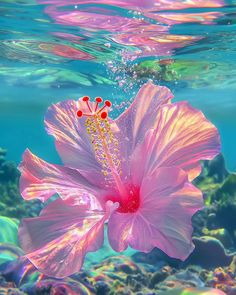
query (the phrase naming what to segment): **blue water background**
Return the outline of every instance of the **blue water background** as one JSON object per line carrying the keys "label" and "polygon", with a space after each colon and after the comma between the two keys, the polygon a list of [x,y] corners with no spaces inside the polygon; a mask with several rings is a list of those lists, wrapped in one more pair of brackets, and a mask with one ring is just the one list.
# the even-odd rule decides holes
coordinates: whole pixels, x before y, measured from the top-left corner
{"label": "blue water background", "polygon": [[[113,79],[106,67],[106,53],[101,53],[104,57],[103,61],[81,61],[72,59],[68,62],[55,64],[43,60],[39,64],[34,58],[28,61],[17,58],[10,59],[4,51],[10,50],[3,44],[7,40],[30,40],[35,39],[39,41],[52,41],[53,37],[50,34],[53,30],[76,34],[76,28],[55,24],[44,11],[47,6],[38,4],[33,1],[25,5],[26,1],[0,1],[0,39],[1,43],[0,50],[0,69],[4,68],[5,74],[0,75],[0,146],[7,149],[7,159],[20,163],[22,154],[26,148],[30,148],[32,152],[51,162],[60,162],[59,158],[54,149],[53,139],[47,135],[44,129],[43,119],[45,111],[51,103],[71,98],[75,99],[84,95],[101,96],[105,99],[110,99],[114,103],[130,100],[143,82],[133,81],[134,85],[131,91],[125,91],[117,86],[103,85],[82,86],[78,85],[54,85],[48,88],[42,88],[40,84],[28,85],[26,77],[22,86],[22,74],[42,68],[48,69],[57,68],[86,73],[89,80],[89,73],[95,73]],[[236,10],[235,1],[226,1],[224,7],[211,9],[194,9],[182,10],[186,13],[214,11],[221,12],[223,16],[215,24],[207,25],[193,23],[189,24],[181,24],[172,26],[170,32],[176,34],[196,35],[204,37],[201,41],[197,41],[181,49],[174,51],[171,57],[152,56],[148,59],[170,58],[180,60],[185,59],[197,62],[205,61],[210,65],[215,63],[224,64],[223,68],[217,66],[211,71],[212,77],[206,78],[204,83],[195,87],[193,82],[189,83],[180,80],[167,82],[160,79],[155,82],[161,85],[167,85],[173,92],[175,96],[175,101],[187,100],[195,107],[200,109],[217,127],[220,131],[222,143],[222,151],[226,159],[227,167],[231,170],[236,170],[236,102],[235,98],[236,78]],[[17,84],[17,74],[13,84],[9,78],[12,68],[22,69],[19,73],[19,81]],[[115,109],[111,116],[115,117],[121,112]],[[112,58],[117,59],[115,50]],[[199,80],[204,73],[199,72]],[[221,77],[218,82],[214,77]],[[46,22],[36,20],[38,19],[45,20]],[[116,44],[111,44],[115,48]],[[17,56],[17,46],[15,50]]]}

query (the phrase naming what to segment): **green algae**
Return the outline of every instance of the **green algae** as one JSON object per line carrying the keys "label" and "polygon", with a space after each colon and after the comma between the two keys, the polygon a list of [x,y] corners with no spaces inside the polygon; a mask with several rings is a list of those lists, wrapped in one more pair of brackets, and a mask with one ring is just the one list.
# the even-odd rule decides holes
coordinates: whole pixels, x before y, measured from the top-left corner
{"label": "green algae", "polygon": [[230,200],[234,200],[236,203],[236,173],[231,173],[223,183],[216,191],[213,198],[214,199],[224,203],[228,201],[230,197]]}
{"label": "green algae", "polygon": [[196,60],[172,59],[160,60],[156,60],[142,61],[134,65],[131,69],[127,69],[127,72],[132,75],[134,71],[139,79],[147,79],[151,77],[154,79],[160,80],[168,82],[173,82],[180,81],[189,84],[192,88],[207,87],[212,86],[210,87],[217,88],[222,87],[222,83],[227,84],[227,87],[233,88],[235,84],[235,74],[228,77],[226,73],[228,73],[231,69],[231,65],[226,63],[218,62],[211,62],[203,60],[202,61]]}
{"label": "green algae", "polygon": [[0,266],[5,263],[7,262],[16,261],[19,257],[23,255],[23,251],[17,246],[14,245],[10,243],[11,244],[5,243],[0,243]]}
{"label": "green algae", "polygon": [[219,189],[230,174],[227,170],[225,166],[225,164],[224,157],[220,154],[211,161],[204,161],[202,165],[202,171],[200,176],[195,180],[194,181],[195,185],[202,191],[205,197],[205,204],[206,206],[210,206],[213,202],[213,197],[216,192]]}
{"label": "green algae", "polygon": [[221,242],[226,248],[231,247],[233,244],[231,237],[229,233],[225,228],[221,228],[210,230],[206,228],[203,228],[203,231],[202,231],[204,235],[209,236],[215,238]]}
{"label": "green algae", "polygon": [[19,221],[16,219],[12,219],[7,217],[1,216],[0,217],[0,243],[11,243],[15,245],[18,245],[18,229]]}
{"label": "green algae", "polygon": [[232,172],[225,180],[222,184],[211,196],[211,203],[214,203],[216,207],[216,217],[220,225],[224,228],[225,228],[233,235],[234,239],[236,238],[234,233],[236,230],[236,217],[235,219],[236,213],[236,174]]}

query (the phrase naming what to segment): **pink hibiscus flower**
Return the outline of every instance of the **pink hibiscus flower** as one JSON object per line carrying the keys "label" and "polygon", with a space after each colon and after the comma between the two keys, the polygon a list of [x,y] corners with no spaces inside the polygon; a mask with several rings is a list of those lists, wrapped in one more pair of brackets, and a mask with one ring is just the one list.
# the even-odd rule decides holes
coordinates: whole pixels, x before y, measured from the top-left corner
{"label": "pink hibiscus flower", "polygon": [[115,120],[108,118],[108,110],[111,104],[108,100],[100,109],[101,98],[96,98],[96,102],[90,103],[87,96],[77,101],[70,100],[61,102],[51,106],[46,113],[45,122],[47,132],[54,136],[57,150],[65,166],[49,164],[26,150],[19,168],[21,172],[20,185],[21,195],[27,200],[37,198],[44,202],[56,193],[60,197],[45,207],[39,217],[23,219],[19,231],[19,239],[27,258],[43,273],[59,278],[68,276],[80,270],[87,252],[98,250],[103,245],[104,235],[104,225],[108,221],[108,238],[113,249],[119,252],[124,250],[129,246],[140,251],[149,252],[156,246],[172,257],[185,260],[194,248],[191,239],[192,232],[191,219],[193,214],[203,207],[202,192],[190,183],[201,171],[200,160],[212,158],[220,152],[219,135],[216,128],[207,120],[201,112],[191,107],[187,102],[171,103],[172,93],[165,87],[161,87],[148,82],[140,90],[131,106]]}

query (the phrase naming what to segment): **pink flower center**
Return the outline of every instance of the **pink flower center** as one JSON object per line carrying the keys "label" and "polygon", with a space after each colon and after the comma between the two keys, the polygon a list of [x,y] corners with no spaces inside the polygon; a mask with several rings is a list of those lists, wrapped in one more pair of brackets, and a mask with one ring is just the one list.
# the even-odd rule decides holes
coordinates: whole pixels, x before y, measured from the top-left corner
{"label": "pink flower center", "polygon": [[119,213],[133,213],[137,211],[139,209],[140,205],[140,189],[132,185],[128,185],[130,186],[126,187],[127,191],[127,195],[124,197],[123,195],[122,199],[120,196],[108,196],[106,199],[107,201],[118,202],[120,206],[119,207],[117,210]]}

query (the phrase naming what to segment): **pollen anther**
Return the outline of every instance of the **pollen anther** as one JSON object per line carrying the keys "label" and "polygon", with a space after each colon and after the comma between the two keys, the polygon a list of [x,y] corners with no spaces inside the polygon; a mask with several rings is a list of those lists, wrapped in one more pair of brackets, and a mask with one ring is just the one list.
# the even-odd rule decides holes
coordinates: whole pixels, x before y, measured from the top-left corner
{"label": "pollen anther", "polygon": [[88,96],[84,96],[82,99],[84,102],[89,101],[90,98]]}
{"label": "pollen anther", "polygon": [[[80,110],[77,111],[77,116],[80,117],[86,116],[87,117],[99,116],[104,120],[106,119],[108,115],[108,111],[104,111],[105,108],[110,108],[112,104],[110,104],[112,103],[108,100],[105,101],[103,106],[99,109],[98,110],[98,105],[103,101],[101,97],[96,97],[95,102],[96,100],[96,104],[95,105],[89,104],[89,102],[90,98],[88,96],[84,96],[82,99],[82,101],[86,103],[87,107],[88,107],[89,113],[85,113]],[[107,122],[105,123],[109,125],[109,123]]]}
{"label": "pollen anther", "polygon": [[80,117],[84,116],[83,115],[83,112],[80,110],[77,111],[77,116]]}
{"label": "pollen anther", "polygon": [[104,119],[106,119],[108,115],[107,112],[102,112],[101,114],[101,118]]}
{"label": "pollen anther", "polygon": [[84,117],[88,117],[84,123],[92,145],[94,150],[95,156],[97,160],[101,166],[101,171],[105,177],[106,181],[107,181],[112,185],[116,184],[116,186],[121,194],[124,195],[127,194],[120,178],[122,172],[120,163],[119,156],[118,142],[111,130],[111,126],[108,119],[108,112],[112,104],[109,100],[106,100],[101,108],[98,108],[98,105],[103,102],[101,97],[95,97],[95,103],[89,103],[90,98],[86,96],[81,99],[87,106],[89,112],[85,113],[80,110],[77,111],[77,115],[79,118]]}
{"label": "pollen anther", "polygon": [[96,97],[95,101],[96,99],[96,102],[101,103],[102,102],[102,98],[100,97]]}
{"label": "pollen anther", "polygon": [[110,101],[108,99],[107,101],[106,99],[105,104],[107,107],[111,107],[112,105]]}

